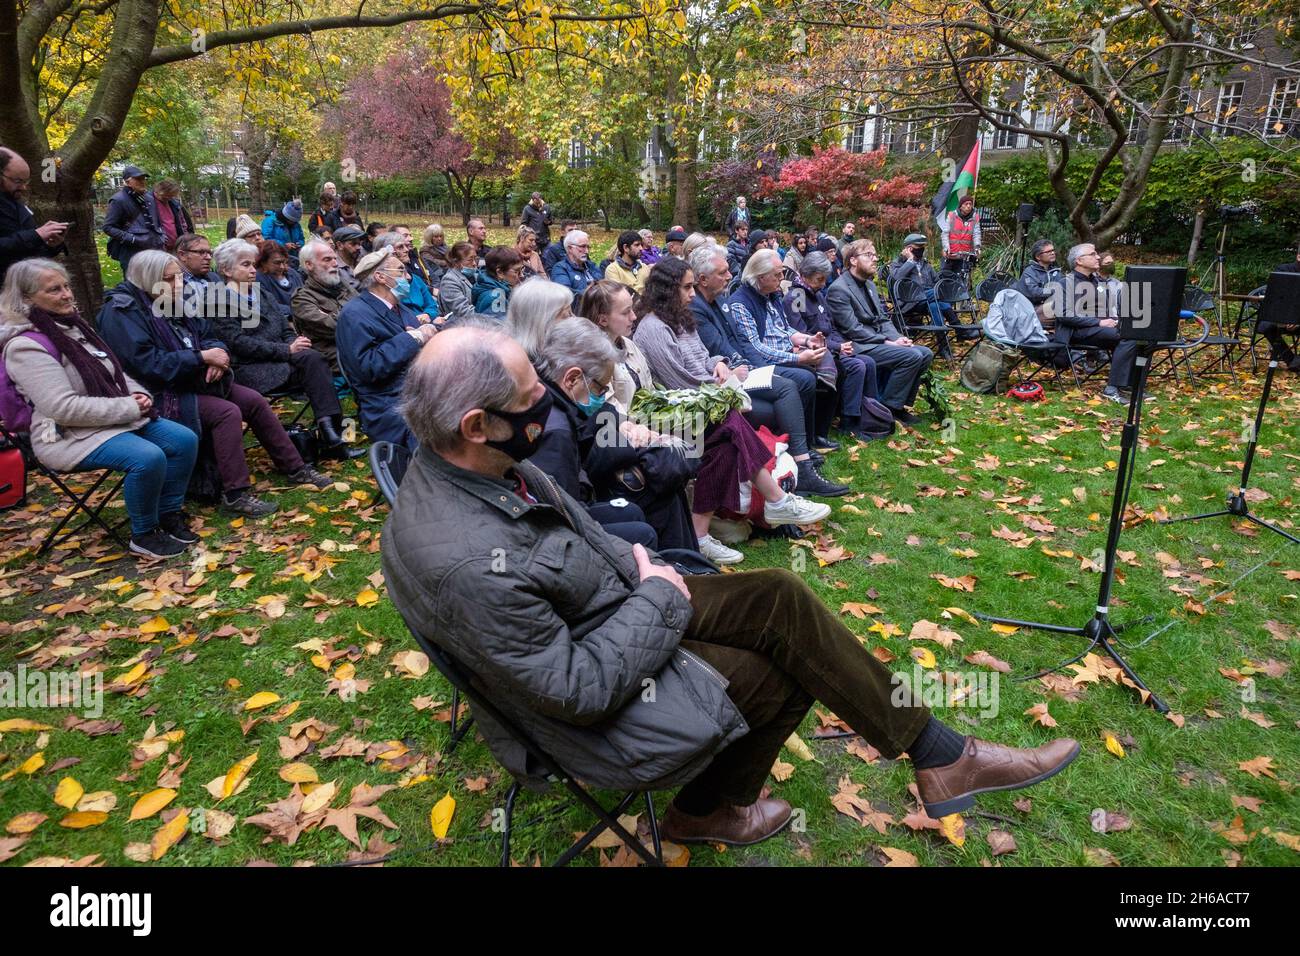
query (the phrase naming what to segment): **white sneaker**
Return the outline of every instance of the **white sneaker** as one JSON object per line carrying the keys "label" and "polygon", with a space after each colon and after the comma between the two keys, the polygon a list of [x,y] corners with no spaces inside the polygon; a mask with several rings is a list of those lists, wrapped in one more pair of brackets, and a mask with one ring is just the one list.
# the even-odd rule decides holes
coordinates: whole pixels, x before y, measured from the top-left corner
{"label": "white sneaker", "polygon": [[744,554],[723,544],[711,535],[706,535],[698,539],[699,551],[706,558],[718,565],[728,565],[740,563],[744,560]]}
{"label": "white sneaker", "polygon": [[764,506],[764,518],[772,526],[784,524],[805,525],[816,523],[828,517],[831,512],[830,505],[811,501],[790,492],[783,501],[777,503],[767,502]]}

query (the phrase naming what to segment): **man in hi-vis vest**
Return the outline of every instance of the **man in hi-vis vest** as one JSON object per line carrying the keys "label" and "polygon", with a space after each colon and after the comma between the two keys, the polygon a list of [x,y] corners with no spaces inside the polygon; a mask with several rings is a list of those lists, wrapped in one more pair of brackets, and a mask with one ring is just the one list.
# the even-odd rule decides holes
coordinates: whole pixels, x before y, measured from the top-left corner
{"label": "man in hi-vis vest", "polygon": [[975,210],[973,195],[969,193],[961,198],[957,210],[948,213],[942,233],[942,244],[945,261],[945,268],[954,271],[964,271],[967,262],[978,258],[982,242],[979,214]]}

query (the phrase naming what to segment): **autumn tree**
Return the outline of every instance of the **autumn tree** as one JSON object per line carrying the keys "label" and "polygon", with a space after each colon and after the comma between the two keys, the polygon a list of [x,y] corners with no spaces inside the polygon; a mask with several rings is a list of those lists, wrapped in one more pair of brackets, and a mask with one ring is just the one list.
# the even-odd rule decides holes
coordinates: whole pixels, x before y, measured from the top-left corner
{"label": "autumn tree", "polygon": [[865,153],[854,153],[837,146],[829,148],[814,148],[811,157],[801,157],[784,162],[777,177],[763,176],[757,189],[760,196],[769,197],[791,191],[799,202],[817,211],[820,226],[825,229],[833,215],[862,221],[865,227],[892,234],[918,228],[924,216],[924,182],[903,173],[886,174],[887,152],[882,149]]}
{"label": "autumn tree", "polygon": [[[39,220],[69,221],[69,261],[81,309],[94,311],[102,295],[94,212],[90,201],[92,180],[120,137],[142,79],[148,71],[207,57],[220,50],[247,51],[286,37],[299,44],[329,30],[384,28],[414,22],[455,24],[459,30],[458,64],[486,67],[508,49],[516,50],[515,64],[526,64],[527,58],[584,48],[587,31],[618,29],[631,49],[644,45],[654,22],[674,23],[669,0],[647,0],[634,9],[612,0],[485,0],[362,3],[358,0],[108,0],[98,3],[52,0],[21,4],[15,0],[0,0],[0,72],[13,103],[0,112],[0,141],[27,159],[33,170],[30,199]],[[257,63],[240,64],[237,55],[232,79],[256,81]],[[263,46],[267,56],[275,56],[275,48]]]}
{"label": "autumn tree", "polygon": [[[1054,0],[1027,5],[993,1],[910,0],[874,6],[843,0],[794,9],[786,24],[808,36],[808,55],[772,72],[747,113],[746,139],[754,146],[830,130],[840,135],[863,120],[887,122],[914,147],[960,163],[977,124],[1039,145],[1054,193],[1079,238],[1106,247],[1131,223],[1156,157],[1172,125],[1197,119],[1215,134],[1260,134],[1262,117],[1216,116],[1213,95],[1192,103],[1188,92],[1211,86],[1230,68],[1271,68],[1300,77],[1292,54],[1262,55],[1259,49],[1234,42],[1246,15],[1275,26],[1285,41],[1286,0],[1193,0],[1174,6],[1148,0],[1127,3]],[[1090,169],[1081,186],[1074,185],[1069,171],[1080,163]],[[1119,186],[1103,201],[1103,185],[1117,169]],[[955,123],[964,130],[959,144],[950,133]],[[1282,149],[1295,149],[1295,141],[1273,140]]]}

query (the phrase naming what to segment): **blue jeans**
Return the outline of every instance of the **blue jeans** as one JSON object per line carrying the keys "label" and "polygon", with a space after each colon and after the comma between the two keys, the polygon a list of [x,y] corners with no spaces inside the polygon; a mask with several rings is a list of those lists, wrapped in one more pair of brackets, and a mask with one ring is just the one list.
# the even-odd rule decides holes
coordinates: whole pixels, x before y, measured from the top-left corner
{"label": "blue jeans", "polygon": [[126,473],[123,494],[134,538],[146,534],[158,527],[160,516],[180,512],[197,453],[199,439],[193,431],[178,423],[160,418],[137,430],[116,435],[102,444],[79,463],[77,470],[109,469]]}

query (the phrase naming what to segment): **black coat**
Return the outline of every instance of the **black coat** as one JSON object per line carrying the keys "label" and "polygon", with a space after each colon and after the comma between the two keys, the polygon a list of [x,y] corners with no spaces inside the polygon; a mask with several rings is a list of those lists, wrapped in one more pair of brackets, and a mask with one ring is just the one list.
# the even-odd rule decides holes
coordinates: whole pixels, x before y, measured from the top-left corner
{"label": "black coat", "polygon": [[538,237],[537,245],[539,249],[544,249],[550,242],[550,225],[553,221],[550,206],[544,203],[540,210],[529,202],[524,207],[521,214],[521,223],[534,231]]}
{"label": "black coat", "polygon": [[125,280],[107,292],[97,320],[97,326],[102,337],[128,373],[152,392],[161,414],[167,414],[166,402],[157,398],[164,392],[175,393],[179,402],[175,419],[201,435],[196,395],[204,389],[206,367],[200,354],[202,349],[226,347],[203,316],[187,316],[173,322],[171,326],[182,343],[181,349],[173,349],[160,340],[155,325],[151,301],[143,292]]}
{"label": "black coat", "polygon": [[[292,326],[290,316],[278,300],[276,293],[267,291],[268,284],[274,285],[274,279],[264,283],[259,273],[259,300],[256,321],[246,321],[237,308],[226,308],[224,316],[213,316],[213,324],[217,333],[228,345],[236,381],[265,395],[283,386],[291,375],[289,346],[297,336]],[[232,301],[235,293],[227,289]]]}
{"label": "black coat", "polygon": [[115,259],[128,258],[138,251],[148,249],[162,249],[165,245],[165,236],[157,215],[156,201],[152,191],[145,193],[142,206],[129,186],[124,186],[111,198],[102,229],[110,237],[107,248],[109,256]]}
{"label": "black coat", "polygon": [[67,250],[65,246],[50,247],[36,232],[37,224],[31,210],[23,203],[6,192],[0,191],[0,284],[9,266],[18,261],[29,258],[54,256]]}

